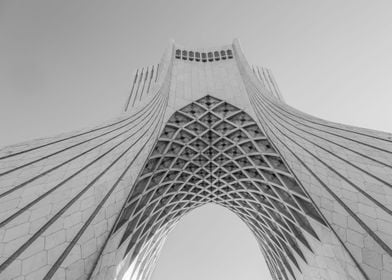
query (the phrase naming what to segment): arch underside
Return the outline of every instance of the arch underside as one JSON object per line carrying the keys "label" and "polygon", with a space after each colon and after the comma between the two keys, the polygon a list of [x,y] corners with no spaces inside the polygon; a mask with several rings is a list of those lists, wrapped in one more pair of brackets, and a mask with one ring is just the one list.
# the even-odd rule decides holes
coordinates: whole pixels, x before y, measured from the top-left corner
{"label": "arch underside", "polygon": [[137,179],[117,222],[114,232],[124,227],[125,231],[118,246],[126,246],[124,257],[129,256],[132,279],[148,279],[166,235],[184,215],[194,209],[208,203],[216,203],[232,211],[245,222],[253,233],[265,258],[274,279],[294,279],[302,272],[299,263],[307,263],[307,258],[313,251],[310,244],[319,238],[308,219],[327,228],[326,224],[306,192],[297,180],[270,141],[252,118],[243,111],[225,102],[210,96],[206,96],[175,112],[169,120]]}

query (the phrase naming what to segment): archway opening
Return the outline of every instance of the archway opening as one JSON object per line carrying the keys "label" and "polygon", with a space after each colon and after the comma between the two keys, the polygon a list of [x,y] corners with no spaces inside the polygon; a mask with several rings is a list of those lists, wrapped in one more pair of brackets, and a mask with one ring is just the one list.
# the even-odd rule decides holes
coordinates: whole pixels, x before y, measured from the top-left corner
{"label": "archway opening", "polygon": [[246,279],[250,280],[257,279],[272,280],[271,275],[254,236],[247,226],[233,213],[223,207],[213,204],[208,204],[194,210],[182,218],[169,235],[163,247],[153,272],[151,280],[184,280],[182,279],[195,280],[201,279],[208,280],[229,280]]}

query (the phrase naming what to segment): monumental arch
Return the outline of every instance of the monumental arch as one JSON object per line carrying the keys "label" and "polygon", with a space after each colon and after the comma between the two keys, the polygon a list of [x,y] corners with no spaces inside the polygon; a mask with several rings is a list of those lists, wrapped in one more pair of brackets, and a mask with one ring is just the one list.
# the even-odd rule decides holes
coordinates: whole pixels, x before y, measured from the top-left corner
{"label": "monumental arch", "polygon": [[384,280],[392,278],[392,134],[329,122],[298,111],[285,102],[269,69],[248,65],[237,39],[232,44],[210,49],[185,48],[173,43],[169,45],[159,64],[138,69],[132,80],[131,92],[119,117],[93,128],[49,138],[35,140],[4,148],[0,152],[0,279],[149,279],[168,233],[182,217],[194,209],[208,203],[216,203],[234,212],[252,231],[274,279],[305,279],[314,280],[358,279]]}

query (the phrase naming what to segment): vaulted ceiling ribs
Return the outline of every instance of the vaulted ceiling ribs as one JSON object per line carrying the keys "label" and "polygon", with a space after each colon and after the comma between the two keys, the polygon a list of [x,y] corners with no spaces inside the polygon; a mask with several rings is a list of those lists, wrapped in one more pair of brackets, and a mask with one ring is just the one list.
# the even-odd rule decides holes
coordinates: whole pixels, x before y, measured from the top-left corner
{"label": "vaulted ceiling ribs", "polygon": [[163,228],[173,226],[185,214],[195,208],[208,203],[214,203],[224,206],[238,215],[249,227],[256,237],[273,271],[280,271],[283,266],[287,272],[279,272],[286,280],[288,272],[294,277],[293,266],[300,271],[298,259],[308,262],[301,248],[313,251],[308,241],[309,236],[319,239],[308,220],[312,219],[321,224],[326,225],[306,193],[296,180],[269,140],[253,119],[243,111],[225,102],[210,96],[206,96],[176,112],[169,120],[133,188],[116,226],[116,230],[123,226],[126,228],[119,246],[128,239],[126,253],[131,252],[136,257],[153,236]]}

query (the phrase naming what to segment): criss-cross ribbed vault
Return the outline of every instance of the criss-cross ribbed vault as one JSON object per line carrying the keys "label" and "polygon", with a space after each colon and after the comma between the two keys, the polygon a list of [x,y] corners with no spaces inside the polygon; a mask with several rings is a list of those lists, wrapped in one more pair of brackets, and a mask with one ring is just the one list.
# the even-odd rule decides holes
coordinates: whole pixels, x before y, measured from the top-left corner
{"label": "criss-cross ribbed vault", "polygon": [[157,142],[130,194],[116,226],[115,231],[124,225],[126,229],[120,242],[119,247],[127,240],[125,255],[131,254],[131,260],[139,258],[140,269],[134,269],[136,273],[146,273],[156,257],[161,242],[150,242],[159,236],[167,234],[180,218],[193,209],[208,203],[216,203],[229,209],[239,216],[249,227],[255,236],[270,268],[278,279],[288,279],[288,273],[295,279],[294,269],[300,271],[298,257],[306,264],[307,260],[302,250],[312,251],[307,238],[319,239],[308,220],[312,219],[322,225],[327,226],[307,194],[297,181],[283,160],[263,132],[249,115],[235,107],[214,97],[206,96],[177,111],[169,120]]}

